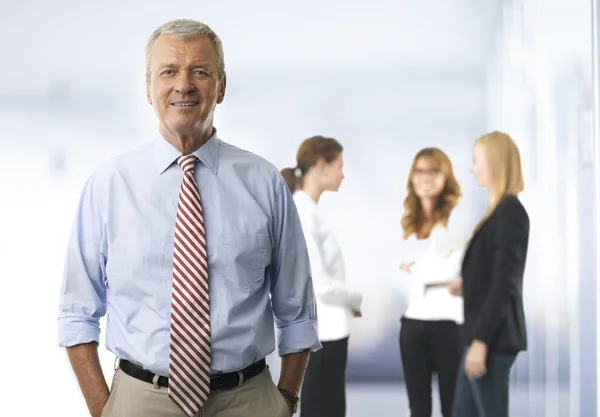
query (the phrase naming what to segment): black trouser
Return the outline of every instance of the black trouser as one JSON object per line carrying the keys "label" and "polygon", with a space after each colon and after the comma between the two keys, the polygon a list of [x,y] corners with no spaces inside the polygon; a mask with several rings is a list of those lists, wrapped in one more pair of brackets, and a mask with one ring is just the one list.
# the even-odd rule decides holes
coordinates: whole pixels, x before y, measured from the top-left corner
{"label": "black trouser", "polygon": [[453,417],[509,417],[509,382],[510,370],[517,355],[506,354],[502,354],[490,352],[487,357],[486,364],[486,373],[481,379],[473,380],[468,379],[464,371],[464,355],[461,363],[461,367],[457,379],[457,383],[454,401]]}
{"label": "black trouser", "polygon": [[401,357],[405,376],[406,387],[408,395],[411,417],[431,417],[432,411],[432,394],[431,385],[433,372],[437,373],[439,385],[440,399],[443,417],[451,417],[455,386],[464,345],[461,340],[460,331],[460,326],[453,321],[426,321],[402,318],[400,336]]}
{"label": "black trouser", "polygon": [[301,392],[300,417],[344,417],[346,412],[345,376],[348,352],[348,337],[340,340],[321,342],[322,348],[315,352],[311,353]]}

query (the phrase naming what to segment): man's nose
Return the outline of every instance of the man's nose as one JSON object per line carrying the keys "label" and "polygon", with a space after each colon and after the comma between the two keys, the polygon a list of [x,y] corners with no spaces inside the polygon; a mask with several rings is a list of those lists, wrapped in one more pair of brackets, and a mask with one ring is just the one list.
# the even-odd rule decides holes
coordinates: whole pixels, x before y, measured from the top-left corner
{"label": "man's nose", "polygon": [[178,77],[175,89],[178,93],[185,94],[187,94],[194,91],[195,87],[193,83],[189,74],[181,73],[182,74]]}

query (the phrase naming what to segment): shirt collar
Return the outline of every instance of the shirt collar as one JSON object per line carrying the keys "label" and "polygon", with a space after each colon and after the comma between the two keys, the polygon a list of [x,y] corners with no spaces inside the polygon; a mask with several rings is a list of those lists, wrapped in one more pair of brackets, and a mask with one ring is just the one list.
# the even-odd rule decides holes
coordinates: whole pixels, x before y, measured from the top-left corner
{"label": "shirt collar", "polygon": [[296,190],[294,193],[294,197],[296,202],[302,204],[307,207],[309,207],[314,210],[318,209],[317,208],[317,204],[308,194],[301,190]]}
{"label": "shirt collar", "polygon": [[[206,143],[193,153],[199,160],[201,162],[215,174],[217,173],[220,142],[220,140],[217,135],[217,130],[213,128],[213,134]],[[161,174],[179,157],[183,154],[174,147],[165,139],[161,136],[155,140],[155,160],[158,173]]]}

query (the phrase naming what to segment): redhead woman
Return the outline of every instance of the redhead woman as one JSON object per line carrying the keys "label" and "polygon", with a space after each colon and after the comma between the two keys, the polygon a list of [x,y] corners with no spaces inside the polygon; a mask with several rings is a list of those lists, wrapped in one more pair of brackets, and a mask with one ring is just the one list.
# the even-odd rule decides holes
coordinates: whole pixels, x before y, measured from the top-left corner
{"label": "redhead woman", "polygon": [[462,195],[461,188],[455,177],[450,159],[444,152],[437,148],[425,148],[418,152],[414,158],[407,181],[407,193],[404,203],[404,212],[401,223],[404,242],[403,260],[400,267],[412,289],[408,305],[401,318],[400,346],[411,417],[432,417],[432,376],[437,373],[442,416],[451,417],[455,385],[462,352],[462,343],[460,339],[460,326],[463,322],[462,299],[451,295],[448,290],[449,285],[459,277],[460,263],[470,230],[460,215],[459,202]]}

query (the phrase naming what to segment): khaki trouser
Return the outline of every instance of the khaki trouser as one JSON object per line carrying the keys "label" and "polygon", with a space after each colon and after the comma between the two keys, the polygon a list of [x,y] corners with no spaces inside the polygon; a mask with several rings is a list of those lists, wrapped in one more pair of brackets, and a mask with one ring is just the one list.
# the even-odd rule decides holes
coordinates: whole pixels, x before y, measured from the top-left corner
{"label": "khaki trouser", "polygon": [[[287,402],[277,389],[271,378],[268,367],[262,373],[248,380],[241,386],[229,390],[212,393],[202,409],[195,417],[289,417],[290,413]],[[110,396],[102,413],[102,417],[180,417],[184,415],[169,398],[167,388],[154,389],[154,385],[132,378],[119,369],[115,373],[112,384]]]}

